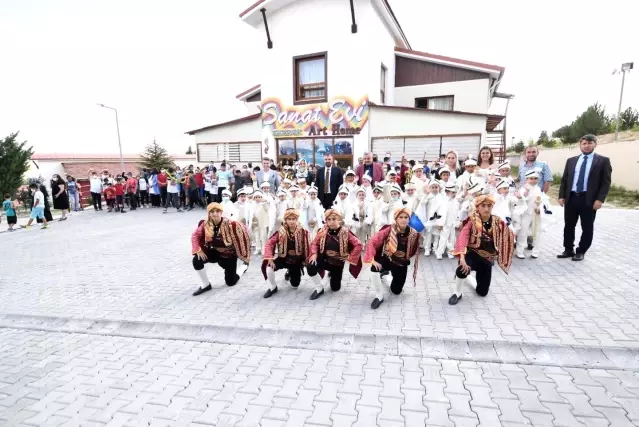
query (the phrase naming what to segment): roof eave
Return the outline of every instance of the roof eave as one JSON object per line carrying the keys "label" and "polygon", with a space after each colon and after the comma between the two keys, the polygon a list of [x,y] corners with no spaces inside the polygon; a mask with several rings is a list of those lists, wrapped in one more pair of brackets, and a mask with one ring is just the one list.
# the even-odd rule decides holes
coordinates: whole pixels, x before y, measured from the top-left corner
{"label": "roof eave", "polygon": [[459,60],[455,58],[445,57],[438,55],[428,54],[423,52],[415,51],[406,52],[406,49],[395,47],[395,55],[398,56],[426,62],[435,63],[448,66],[476,71],[488,74],[492,77],[496,79],[503,75],[505,68],[491,65],[478,63],[469,64],[466,62],[473,62],[471,61]]}
{"label": "roof eave", "polygon": [[185,132],[185,134],[190,135],[194,135],[199,132],[201,132],[220,127],[228,125],[241,123],[247,121],[253,120],[261,117],[261,113],[258,113],[243,117],[242,117],[225,122],[219,123],[201,128]]}

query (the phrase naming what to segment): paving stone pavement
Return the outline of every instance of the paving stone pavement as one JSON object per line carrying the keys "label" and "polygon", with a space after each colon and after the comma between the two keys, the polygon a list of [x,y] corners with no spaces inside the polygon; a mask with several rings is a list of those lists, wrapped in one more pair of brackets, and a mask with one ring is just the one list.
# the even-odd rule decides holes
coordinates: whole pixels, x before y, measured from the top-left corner
{"label": "paving stone pavement", "polygon": [[371,297],[369,275],[365,270],[357,281],[346,274],[341,292],[329,291],[317,301],[309,301],[311,282],[305,275],[298,290],[281,286],[278,294],[267,300],[261,298],[266,288],[259,269],[260,259],[253,257],[250,268],[238,284],[231,289],[223,284],[219,267],[209,266],[209,274],[215,290],[195,298],[190,293],[200,285],[191,265],[190,235],[203,211],[161,214],[159,210],[146,209],[124,214],[87,212],[62,223],[56,221],[49,230],[35,229],[0,235],[0,314],[48,316],[86,319],[176,324],[233,326],[238,328],[349,334],[405,336],[492,342],[504,342],[596,348],[614,348],[639,349],[639,272],[635,252],[639,234],[639,211],[603,209],[597,216],[594,245],[583,263],[555,259],[555,254],[561,251],[562,223],[558,222],[545,235],[540,259],[514,260],[509,276],[495,268],[490,294],[483,299],[468,290],[460,304],[451,307],[447,304],[456,261],[422,257],[416,286],[408,282],[400,296],[387,295],[384,304],[377,310],[370,309]]}
{"label": "paving stone pavement", "polygon": [[[540,259],[515,260],[510,276],[496,272],[490,294],[482,299],[468,292],[456,307],[446,305],[455,263],[422,257],[417,287],[408,284],[403,295],[388,298],[379,310],[371,311],[368,273],[347,282],[340,293],[329,293],[313,303],[307,299],[312,289],[306,277],[298,290],[284,288],[270,300],[260,298],[265,289],[257,258],[239,284],[230,289],[220,283],[220,270],[208,270],[216,289],[195,299],[190,294],[198,284],[190,263],[190,234],[202,212],[162,214],[151,209],[123,214],[86,213],[42,231],[37,229],[0,235],[0,407],[0,426],[141,426],[358,426],[612,426],[639,426],[639,293],[631,249],[639,236],[638,212],[605,210],[598,214],[595,245],[584,262],[558,261],[553,257],[560,249],[561,224],[556,224],[547,236]],[[612,253],[604,242],[617,242]]]}
{"label": "paving stone pavement", "polygon": [[205,343],[186,341],[0,329],[0,426],[292,426],[479,426],[639,426],[639,373],[630,371],[469,362],[418,357],[382,355]]}

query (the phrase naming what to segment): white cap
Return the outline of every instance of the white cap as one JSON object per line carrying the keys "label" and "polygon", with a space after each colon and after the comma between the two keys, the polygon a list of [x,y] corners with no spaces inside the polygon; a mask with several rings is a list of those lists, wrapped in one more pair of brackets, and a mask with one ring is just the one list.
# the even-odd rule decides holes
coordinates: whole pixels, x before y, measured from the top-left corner
{"label": "white cap", "polygon": [[281,182],[285,183],[290,184],[288,185],[292,184],[292,181],[288,178],[286,178]]}
{"label": "white cap", "polygon": [[362,180],[369,180],[367,181],[372,182],[372,177],[368,174],[368,170],[364,175],[363,173]]}
{"label": "white cap", "polygon": [[380,184],[379,183],[375,185],[373,189],[374,193],[376,191],[382,192],[384,191],[384,187]]}
{"label": "white cap", "polygon": [[479,183],[473,183],[468,189],[468,193],[471,194],[475,194],[483,191],[483,186]]}
{"label": "white cap", "polygon": [[305,182],[306,180],[306,178],[305,177],[301,177],[301,176],[297,178],[297,181],[300,182]]}
{"label": "white cap", "polygon": [[471,158],[466,159],[464,163],[465,166],[476,166],[477,164],[477,160],[473,159],[475,158],[469,157]]}
{"label": "white cap", "polygon": [[351,175],[355,176],[355,172],[350,168],[350,165],[347,170],[344,173],[344,177],[348,176],[346,175]]}
{"label": "white cap", "polygon": [[511,164],[510,166],[509,160],[507,160],[502,163],[498,165],[497,170],[506,169],[510,170],[511,168]]}
{"label": "white cap", "polygon": [[343,193],[347,195],[349,194],[349,190],[347,186],[343,185],[339,188],[338,193]]}
{"label": "white cap", "polygon": [[236,193],[238,197],[239,196],[243,194],[247,194],[246,193],[245,187],[241,187],[243,188],[238,189]]}
{"label": "white cap", "polygon": [[268,187],[266,186],[270,187],[270,183],[267,181],[263,181],[261,185],[260,183],[260,188],[264,187]]}
{"label": "white cap", "polygon": [[315,185],[311,185],[308,189],[307,192],[310,193],[318,193],[318,190],[316,186]]}
{"label": "white cap", "polygon": [[255,197],[264,197],[264,193],[263,192],[259,190],[256,190],[251,194]]}
{"label": "white cap", "polygon": [[440,175],[445,172],[450,174],[450,170],[447,166],[443,166],[438,170],[438,174]]}
{"label": "white cap", "polygon": [[395,183],[396,184],[391,184],[390,189],[391,192],[397,192],[401,194],[402,194],[402,190],[400,186],[399,185]]}
{"label": "white cap", "polygon": [[457,192],[457,188],[456,184],[452,182],[448,182],[445,186],[445,191],[453,192],[455,193]]}
{"label": "white cap", "polygon": [[356,194],[360,193],[361,192],[366,193],[366,189],[365,188],[360,186],[356,188]]}
{"label": "white cap", "polygon": [[508,180],[501,180],[497,186],[496,187],[497,190],[504,188],[508,189],[510,188],[510,184]]}
{"label": "white cap", "polygon": [[412,167],[412,170],[415,171],[420,169],[423,170],[423,165],[419,164],[414,164],[416,165]]}
{"label": "white cap", "polygon": [[416,185],[411,182],[405,184],[405,190],[414,189],[416,189]]}
{"label": "white cap", "polygon": [[529,171],[525,174],[525,178],[539,178],[539,174],[537,170],[535,169]]}
{"label": "white cap", "polygon": [[429,186],[436,185],[440,187],[441,189],[442,185],[441,182],[435,179],[431,179],[428,184]]}
{"label": "white cap", "polygon": [[287,195],[286,191],[280,188],[277,192],[277,196],[279,197],[280,196],[287,196]]}
{"label": "white cap", "polygon": [[295,184],[291,186],[288,190],[289,191],[299,191],[299,186]]}
{"label": "white cap", "polygon": [[222,191],[222,195],[225,195],[230,197],[232,196],[232,192],[227,189],[225,189]]}

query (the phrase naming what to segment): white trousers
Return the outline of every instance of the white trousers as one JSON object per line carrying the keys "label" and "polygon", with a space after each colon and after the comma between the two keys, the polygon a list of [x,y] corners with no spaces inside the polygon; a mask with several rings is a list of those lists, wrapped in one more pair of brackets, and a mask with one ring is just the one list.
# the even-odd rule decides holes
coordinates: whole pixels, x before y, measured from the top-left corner
{"label": "white trousers", "polygon": [[444,226],[444,227],[440,234],[438,244],[435,250],[435,255],[443,256],[444,252],[453,250],[455,245],[456,235],[456,228],[452,226]]}
{"label": "white trousers", "polygon": [[[541,225],[537,225],[537,233],[533,228],[534,215],[525,214],[522,216],[521,227],[517,234],[516,251],[516,255],[519,257],[524,255],[524,251],[527,246],[527,239],[530,235],[534,241],[532,243],[534,247],[532,255],[536,257],[539,255],[539,249],[541,242]],[[540,222],[540,218],[535,219]]]}
{"label": "white trousers", "polygon": [[263,253],[265,245],[268,239],[267,234],[268,230],[266,229],[269,228],[258,223],[258,225],[253,227],[253,237],[255,241],[256,254],[259,250],[259,252]]}
{"label": "white trousers", "polygon": [[424,230],[424,251],[426,255],[429,255],[431,251],[431,244],[437,250],[440,238],[440,234],[438,230],[436,235],[432,230]]}

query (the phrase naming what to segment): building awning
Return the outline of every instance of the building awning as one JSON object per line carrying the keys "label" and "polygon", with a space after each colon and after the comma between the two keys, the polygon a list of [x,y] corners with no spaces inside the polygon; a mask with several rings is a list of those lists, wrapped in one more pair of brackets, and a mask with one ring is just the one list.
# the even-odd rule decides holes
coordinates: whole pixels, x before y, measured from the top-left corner
{"label": "building awning", "polygon": [[489,115],[487,116],[486,127],[486,131],[488,132],[492,132],[498,127],[505,117],[506,116],[498,115]]}

